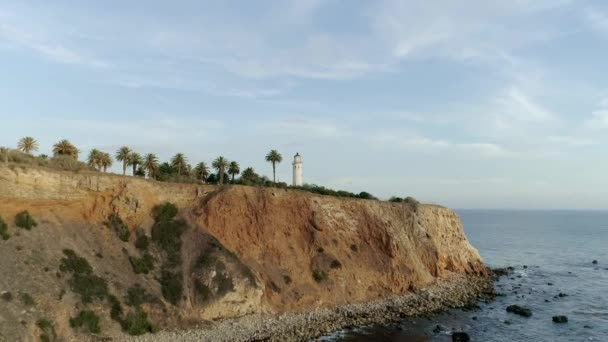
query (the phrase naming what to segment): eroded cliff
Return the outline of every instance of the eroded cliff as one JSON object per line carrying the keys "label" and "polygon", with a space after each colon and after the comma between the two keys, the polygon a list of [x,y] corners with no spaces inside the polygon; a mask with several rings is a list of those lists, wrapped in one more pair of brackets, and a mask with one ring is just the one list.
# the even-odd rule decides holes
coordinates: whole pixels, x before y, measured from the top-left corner
{"label": "eroded cliff", "polygon": [[[85,307],[99,313],[104,336],[121,336],[121,325],[110,318],[112,309],[101,301],[86,304],[69,289],[68,276],[58,271],[65,249],[71,249],[88,261],[96,273],[108,280],[108,290],[130,311],[127,294],[137,283],[150,297],[142,306],[152,321],[164,328],[177,328],[203,323],[207,320],[239,316],[254,313],[276,313],[367,301],[422,288],[452,273],[485,274],[486,270],[477,251],[467,242],[458,216],[449,209],[432,205],[414,205],[321,196],[294,190],[237,186],[218,187],[205,185],[170,184],[129,177],[91,173],[71,173],[29,168],[0,166],[0,215],[9,225],[10,239],[0,242],[0,291],[10,291],[13,300],[0,300],[0,340],[19,338],[36,340],[42,331],[36,320],[44,318],[53,322],[57,336],[78,339],[80,332],[70,327],[67,321]],[[137,235],[151,236],[158,219],[152,214],[156,207],[167,202],[175,203],[180,211],[175,220],[185,227],[181,237],[179,265],[171,265],[172,276],[180,278],[183,291],[174,303],[168,300],[161,283],[168,266],[166,251],[153,243],[148,252],[134,246]],[[26,209],[40,225],[28,231],[13,226],[15,214]],[[112,215],[119,216],[131,233],[128,241],[122,241],[107,223]],[[147,274],[134,273],[133,259],[142,257],[147,252],[156,264]],[[17,297],[25,292],[35,299],[35,304],[24,307]]]}

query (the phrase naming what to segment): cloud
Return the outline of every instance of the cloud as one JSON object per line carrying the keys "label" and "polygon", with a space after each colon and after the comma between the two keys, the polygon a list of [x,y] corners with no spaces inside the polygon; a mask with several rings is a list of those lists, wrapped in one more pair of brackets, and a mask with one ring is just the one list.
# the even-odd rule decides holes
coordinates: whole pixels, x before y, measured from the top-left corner
{"label": "cloud", "polygon": [[68,48],[60,43],[47,41],[37,36],[31,32],[28,32],[20,28],[4,23],[0,24],[0,38],[13,44],[19,47],[29,49],[50,60],[61,63],[66,64],[78,65],[96,68],[106,68],[110,66],[110,63],[94,58],[88,56],[73,49]]}
{"label": "cloud", "polygon": [[592,111],[591,117],[586,120],[584,124],[587,128],[594,129],[603,129],[608,128],[608,97],[600,100],[598,106],[596,110]]}
{"label": "cloud", "polygon": [[373,138],[374,142],[393,147],[397,147],[402,149],[417,150],[427,150],[441,152],[446,152],[450,151],[460,153],[464,155],[473,155],[477,157],[489,158],[498,157],[506,157],[513,154],[501,146],[493,143],[481,142],[456,142],[438,139],[432,139],[425,137],[401,137],[394,135],[382,133]]}
{"label": "cloud", "polygon": [[608,33],[608,14],[605,13],[597,9],[587,8],[584,13],[585,13],[585,18],[587,22],[593,29],[603,33]]}

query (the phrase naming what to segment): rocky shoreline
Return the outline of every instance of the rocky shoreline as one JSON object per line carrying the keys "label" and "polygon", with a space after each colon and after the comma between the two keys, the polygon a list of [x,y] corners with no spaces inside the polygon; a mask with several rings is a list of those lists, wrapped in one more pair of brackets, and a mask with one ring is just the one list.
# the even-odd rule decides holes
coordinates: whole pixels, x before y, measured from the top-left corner
{"label": "rocky shoreline", "polygon": [[337,331],[356,327],[385,324],[398,321],[406,317],[426,315],[442,311],[450,308],[463,307],[473,304],[478,300],[492,298],[496,294],[491,277],[454,275],[448,278],[440,280],[427,288],[401,296],[396,296],[366,303],[345,305],[331,309],[327,308],[304,312],[279,315],[252,315],[213,323],[210,327],[178,331],[165,331],[152,335],[129,338],[125,341],[149,341],[153,342],[170,341],[305,341]]}

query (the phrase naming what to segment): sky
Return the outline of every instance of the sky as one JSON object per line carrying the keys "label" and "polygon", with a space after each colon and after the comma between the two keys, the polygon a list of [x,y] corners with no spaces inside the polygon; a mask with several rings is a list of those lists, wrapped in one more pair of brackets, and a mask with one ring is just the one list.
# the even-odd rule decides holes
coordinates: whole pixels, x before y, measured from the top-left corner
{"label": "sky", "polygon": [[563,0],[462,0],[408,1],[404,0],[116,1],[1,1],[0,13],[0,145],[15,147],[20,137],[33,135],[40,143],[40,153],[50,154],[53,143],[68,138],[86,155],[93,147],[112,153],[125,144],[142,154],[152,152],[167,161],[174,153],[184,152],[192,165],[221,155],[271,177],[272,168],[263,158],[270,149],[278,149],[285,159],[278,167],[278,180],[290,182],[293,154],[302,154],[305,182],[356,192],[367,191],[381,198],[410,196],[456,208],[608,209],[608,1]]}

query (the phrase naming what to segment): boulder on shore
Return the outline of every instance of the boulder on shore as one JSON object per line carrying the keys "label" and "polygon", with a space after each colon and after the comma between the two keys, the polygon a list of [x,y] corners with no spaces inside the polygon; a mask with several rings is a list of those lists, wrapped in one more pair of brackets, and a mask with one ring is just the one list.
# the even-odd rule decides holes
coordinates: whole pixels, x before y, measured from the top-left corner
{"label": "boulder on shore", "polygon": [[567,323],[568,321],[568,320],[567,316],[559,315],[561,316],[554,316],[552,317],[552,321],[555,323]]}
{"label": "boulder on shore", "polygon": [[455,342],[468,342],[470,341],[470,337],[467,333],[463,332],[454,332],[452,335],[452,341]]}
{"label": "boulder on shore", "polygon": [[506,308],[507,313],[508,312],[509,312],[522,316],[527,317],[531,317],[532,315],[532,311],[528,308],[517,305],[511,305]]}

